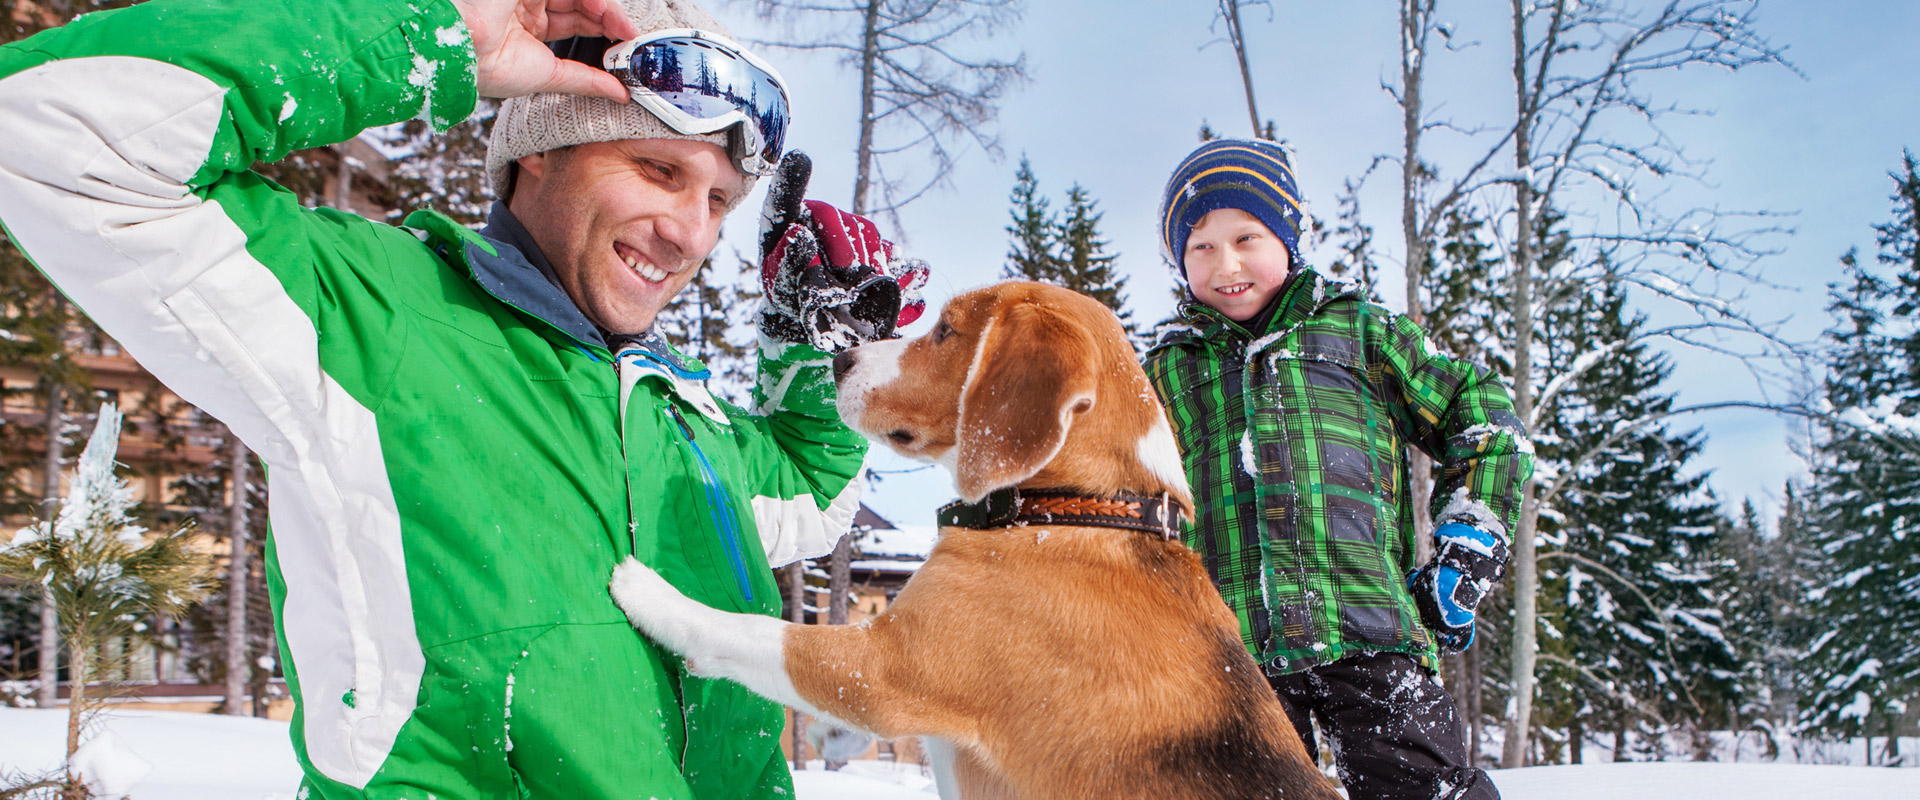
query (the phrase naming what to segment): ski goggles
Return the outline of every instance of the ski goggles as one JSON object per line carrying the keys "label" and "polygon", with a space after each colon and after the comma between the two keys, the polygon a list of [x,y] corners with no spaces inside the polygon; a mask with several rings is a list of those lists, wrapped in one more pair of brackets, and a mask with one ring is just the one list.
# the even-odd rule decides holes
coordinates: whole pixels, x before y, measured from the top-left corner
{"label": "ski goggles", "polygon": [[783,80],[771,66],[723,36],[689,27],[659,30],[618,44],[601,37],[576,37],[551,44],[558,57],[601,67],[627,85],[633,101],[682,134],[697,135],[729,130],[729,157],[744,174],[763,176],[773,172],[781,160],[789,118],[789,103]]}

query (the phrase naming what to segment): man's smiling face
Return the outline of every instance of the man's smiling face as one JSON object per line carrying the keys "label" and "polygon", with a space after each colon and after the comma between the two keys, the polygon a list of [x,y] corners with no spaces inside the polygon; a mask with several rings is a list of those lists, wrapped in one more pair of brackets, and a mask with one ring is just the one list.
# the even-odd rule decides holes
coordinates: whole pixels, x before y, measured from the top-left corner
{"label": "man's smiling face", "polygon": [[1232,207],[1213,211],[1204,216],[1189,234],[1182,260],[1192,291],[1197,299],[1237,322],[1244,322],[1256,316],[1285,284],[1291,273],[1291,259],[1285,244],[1269,228],[1247,212]]}
{"label": "man's smiling face", "polygon": [[670,139],[634,139],[577,145],[522,158],[509,207],[542,250],[565,292],[591,321],[609,333],[630,334],[645,331],[664,307],[696,277],[699,266],[717,242],[722,218],[749,189],[747,178],[735,168],[722,147],[708,142]]}

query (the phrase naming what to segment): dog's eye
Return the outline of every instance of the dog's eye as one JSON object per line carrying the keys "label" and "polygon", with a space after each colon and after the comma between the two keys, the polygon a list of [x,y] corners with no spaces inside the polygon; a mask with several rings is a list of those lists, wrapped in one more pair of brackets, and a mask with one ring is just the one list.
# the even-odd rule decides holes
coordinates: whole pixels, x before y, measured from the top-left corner
{"label": "dog's eye", "polygon": [[915,438],[912,434],[904,430],[897,430],[888,434],[888,438],[896,444],[903,446],[907,446],[912,444]]}
{"label": "dog's eye", "polygon": [[933,333],[933,341],[937,344],[943,342],[954,333],[954,329],[943,319],[939,321]]}

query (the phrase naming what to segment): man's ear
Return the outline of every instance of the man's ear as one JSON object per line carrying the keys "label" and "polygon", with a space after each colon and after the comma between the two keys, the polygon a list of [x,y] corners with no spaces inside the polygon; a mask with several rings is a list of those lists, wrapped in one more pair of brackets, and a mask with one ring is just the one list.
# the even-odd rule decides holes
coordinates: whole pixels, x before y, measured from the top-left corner
{"label": "man's ear", "polygon": [[993,490],[1011,486],[1033,476],[1056,457],[1076,416],[1091,409],[1096,401],[1090,338],[1066,318],[1040,305],[1022,303],[1009,307],[983,331],[970,379],[962,391],[957,441],[956,485],[963,500],[974,503]]}
{"label": "man's ear", "polygon": [[508,209],[518,215],[524,210],[516,206],[515,199],[530,192],[526,189],[529,183],[536,184],[543,179],[551,164],[548,152],[542,152],[521,157],[508,165],[508,176],[505,196],[501,199],[506,202]]}
{"label": "man's ear", "polygon": [[549,165],[549,155],[546,151],[521,157],[514,162],[516,175],[516,183],[529,179],[536,180],[543,178]]}

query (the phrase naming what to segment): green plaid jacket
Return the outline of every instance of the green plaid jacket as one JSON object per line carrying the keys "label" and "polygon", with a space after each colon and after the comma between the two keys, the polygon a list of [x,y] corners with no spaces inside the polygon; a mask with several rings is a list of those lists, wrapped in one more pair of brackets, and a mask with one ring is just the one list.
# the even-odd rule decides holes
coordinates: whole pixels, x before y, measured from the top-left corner
{"label": "green plaid jacket", "polygon": [[1273,675],[1295,672],[1363,652],[1405,652],[1430,667],[1437,665],[1437,642],[1421,624],[1405,582],[1417,567],[1405,443],[1417,445],[1443,466],[1433,500],[1435,522],[1465,522],[1505,538],[1520,516],[1520,488],[1532,471],[1532,448],[1503,383],[1491,371],[1439,354],[1417,324],[1364,301],[1353,289],[1305,268],[1285,287],[1280,311],[1258,336],[1189,297],[1146,356],[1145,369],[1170,413],[1197,504],[1197,522],[1185,534],[1241,623],[1244,645]]}

